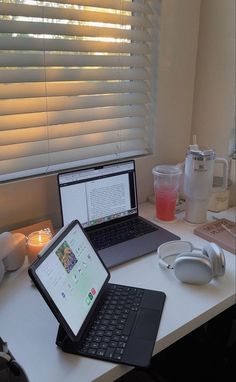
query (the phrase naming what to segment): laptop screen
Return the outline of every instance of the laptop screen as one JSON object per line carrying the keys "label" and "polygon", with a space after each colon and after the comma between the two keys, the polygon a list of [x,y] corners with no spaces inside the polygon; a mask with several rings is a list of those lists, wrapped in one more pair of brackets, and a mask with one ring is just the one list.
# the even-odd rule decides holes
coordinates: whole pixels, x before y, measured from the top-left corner
{"label": "laptop screen", "polygon": [[[105,282],[108,278],[109,274],[87,238],[78,222],[76,221],[71,223],[65,235],[59,236],[54,245],[50,246],[38,261],[31,266],[31,273],[43,296],[49,304],[58,319],[62,319],[71,332],[76,336],[93,306]],[[53,301],[53,308],[51,305]]]}
{"label": "laptop screen", "polygon": [[58,181],[61,205],[63,224],[66,224],[74,219],[78,219],[84,228],[107,222],[137,213],[136,179],[135,176],[135,162],[132,160],[126,162],[111,164],[78,170],[59,174]]}

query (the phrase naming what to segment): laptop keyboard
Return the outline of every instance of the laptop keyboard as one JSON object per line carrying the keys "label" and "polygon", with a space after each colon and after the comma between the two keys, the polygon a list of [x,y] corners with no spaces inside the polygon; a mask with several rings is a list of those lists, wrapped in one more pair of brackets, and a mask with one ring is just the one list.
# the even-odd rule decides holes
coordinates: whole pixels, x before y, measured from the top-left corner
{"label": "laptop keyboard", "polygon": [[91,356],[116,362],[121,361],[126,349],[127,342],[137,314],[140,307],[142,298],[144,293],[143,289],[132,287],[118,285],[109,283],[107,289],[104,293],[104,299],[101,307],[99,308],[95,318],[85,337],[81,340],[81,345],[79,349],[79,354],[84,355]]}
{"label": "laptop keyboard", "polygon": [[145,221],[138,218],[133,219],[129,220],[106,227],[100,229],[92,232],[88,232],[89,237],[93,244],[96,250],[101,250],[124,241],[132,239],[154,231],[159,229],[153,225],[152,225]]}

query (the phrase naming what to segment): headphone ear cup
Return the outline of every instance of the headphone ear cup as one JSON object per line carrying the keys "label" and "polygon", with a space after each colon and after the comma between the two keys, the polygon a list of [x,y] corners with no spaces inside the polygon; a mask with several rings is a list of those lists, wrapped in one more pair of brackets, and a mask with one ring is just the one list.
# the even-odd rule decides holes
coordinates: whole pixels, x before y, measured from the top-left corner
{"label": "headphone ear cup", "polygon": [[205,254],[209,259],[212,265],[213,275],[213,277],[219,276],[223,276],[225,272],[225,260],[224,253],[221,247],[220,247],[215,243],[209,243],[211,244],[207,244],[203,249],[203,254]]}
{"label": "headphone ear cup", "polygon": [[177,256],[175,260],[174,267],[175,276],[181,281],[186,283],[195,284],[205,284],[210,282],[213,276],[212,267],[211,263],[208,257],[201,253],[197,252],[198,253],[190,252],[183,252]]}

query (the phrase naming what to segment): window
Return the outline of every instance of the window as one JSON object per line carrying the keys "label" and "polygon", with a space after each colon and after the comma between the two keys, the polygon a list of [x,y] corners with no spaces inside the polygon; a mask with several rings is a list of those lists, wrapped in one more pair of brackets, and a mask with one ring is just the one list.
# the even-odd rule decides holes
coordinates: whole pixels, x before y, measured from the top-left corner
{"label": "window", "polygon": [[53,1],[31,0],[0,0],[0,181],[46,173],[102,161],[145,155],[152,152],[153,128],[155,122],[159,18],[160,12],[160,0],[57,0]]}

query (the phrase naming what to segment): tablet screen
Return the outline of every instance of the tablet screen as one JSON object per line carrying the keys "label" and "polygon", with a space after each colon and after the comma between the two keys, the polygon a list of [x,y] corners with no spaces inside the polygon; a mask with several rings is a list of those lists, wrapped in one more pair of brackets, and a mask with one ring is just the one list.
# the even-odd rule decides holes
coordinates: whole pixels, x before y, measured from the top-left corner
{"label": "tablet screen", "polygon": [[93,306],[102,287],[107,279],[109,274],[84,233],[83,229],[79,224],[74,222],[66,233],[57,239],[54,245],[46,251],[39,260],[39,266],[36,261],[35,271],[36,281],[39,281],[38,289],[44,289],[48,294],[68,326],[75,336],[77,335],[86,318]]}

